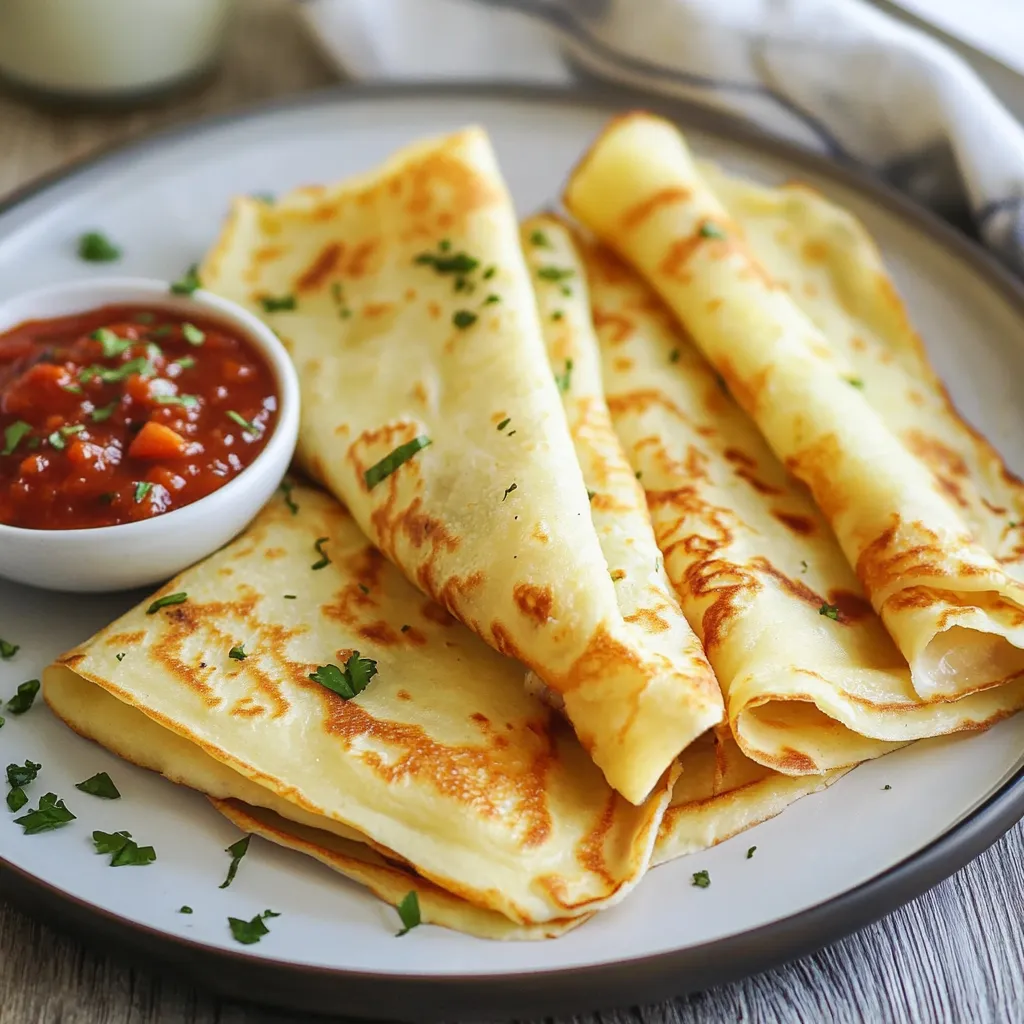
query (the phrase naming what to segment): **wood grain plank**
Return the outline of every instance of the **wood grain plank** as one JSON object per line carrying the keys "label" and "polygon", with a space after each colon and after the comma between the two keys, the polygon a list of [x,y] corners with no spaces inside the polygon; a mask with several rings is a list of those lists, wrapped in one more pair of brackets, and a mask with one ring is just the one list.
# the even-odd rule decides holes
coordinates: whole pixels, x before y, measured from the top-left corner
{"label": "wood grain plank", "polygon": [[[912,1024],[948,1021],[995,1024],[1024,1018],[1024,827],[1018,826],[988,853],[925,896],[863,932],[799,962],[734,985],[666,1003],[579,1017],[580,1024],[774,1024],[860,1024],[865,1021]],[[195,95],[140,112],[113,116],[71,116],[42,112],[0,94],[0,195],[48,170],[107,145],[162,127],[330,82],[333,76],[295,18],[293,5],[285,0],[245,0],[227,57],[215,80]],[[153,972],[138,970],[96,948],[63,935],[0,903],[0,1024],[298,1024],[311,1018],[230,1003]]]}

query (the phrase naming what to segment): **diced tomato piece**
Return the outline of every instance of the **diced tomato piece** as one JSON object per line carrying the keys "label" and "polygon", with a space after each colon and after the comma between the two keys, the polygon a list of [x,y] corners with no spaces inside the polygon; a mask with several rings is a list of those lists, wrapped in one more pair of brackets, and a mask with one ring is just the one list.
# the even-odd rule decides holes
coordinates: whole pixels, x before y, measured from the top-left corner
{"label": "diced tomato piece", "polygon": [[187,442],[180,434],[165,425],[149,420],[129,446],[128,453],[130,457],[149,459],[172,459],[180,457],[185,453]]}

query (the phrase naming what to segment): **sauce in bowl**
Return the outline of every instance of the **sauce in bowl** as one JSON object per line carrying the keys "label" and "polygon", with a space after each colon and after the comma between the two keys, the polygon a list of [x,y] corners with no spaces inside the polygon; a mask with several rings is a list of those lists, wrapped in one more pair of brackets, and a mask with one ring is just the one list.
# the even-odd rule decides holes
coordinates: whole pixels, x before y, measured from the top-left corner
{"label": "sauce in bowl", "polygon": [[110,306],[71,316],[25,322],[0,335],[0,523],[23,528],[59,530],[110,526],[148,518],[188,505],[218,489],[245,469],[264,448],[276,424],[279,402],[273,371],[253,344],[236,330],[204,317],[184,320],[163,310],[132,306]]}

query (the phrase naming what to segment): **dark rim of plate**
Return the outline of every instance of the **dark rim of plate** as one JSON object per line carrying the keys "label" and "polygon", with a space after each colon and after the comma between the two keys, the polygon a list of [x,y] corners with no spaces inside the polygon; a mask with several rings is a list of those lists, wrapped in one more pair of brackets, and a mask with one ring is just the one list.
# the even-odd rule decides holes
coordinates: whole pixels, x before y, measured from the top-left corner
{"label": "dark rim of plate", "polygon": [[[0,857],[0,890],[11,902],[85,938],[94,949],[97,938],[148,969],[168,969],[225,996],[303,1011],[373,1018],[434,1021],[469,1017],[492,1019],[574,1013],[668,998],[727,983],[814,952],[877,920],[950,876],[989,847],[1024,815],[1024,765],[985,800],[941,836],[877,876],[821,904],[756,929],[695,946],[597,965],[538,972],[445,975],[387,974],[298,965],[256,954],[230,951],[175,936],[116,915],[58,889]],[[1024,285],[986,251],[957,230],[858,167],[837,162],[768,135],[741,119],[688,103],[599,85],[564,89],[522,83],[489,83],[346,85],[296,95],[155,133],[141,141],[120,144],[35,180],[0,202],[0,216],[57,184],[122,165],[139,154],[246,119],[323,104],[437,99],[530,102],[603,109],[610,115],[632,109],[656,110],[680,124],[793,162],[877,202],[979,272],[1024,315]]]}

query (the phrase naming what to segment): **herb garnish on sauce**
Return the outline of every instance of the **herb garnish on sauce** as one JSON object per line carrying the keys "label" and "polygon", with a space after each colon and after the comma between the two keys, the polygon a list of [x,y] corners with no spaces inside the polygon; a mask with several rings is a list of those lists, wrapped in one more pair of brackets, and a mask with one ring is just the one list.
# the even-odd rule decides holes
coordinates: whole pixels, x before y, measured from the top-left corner
{"label": "herb garnish on sauce", "polygon": [[107,772],[100,772],[79,783],[75,784],[75,788],[90,795],[105,799],[119,799],[121,795]]}
{"label": "herb garnish on sauce", "polygon": [[346,700],[352,699],[366,688],[373,676],[377,674],[377,662],[371,659],[361,658],[358,651],[353,651],[343,669],[333,664],[321,665],[308,677],[313,681],[321,684]]}
{"label": "herb garnish on sauce", "polygon": [[181,328],[184,339],[190,344],[194,346],[199,346],[203,344],[206,337],[205,332],[190,322],[183,322]]}
{"label": "herb garnish on sauce", "polygon": [[4,433],[4,448],[0,451],[0,455],[6,456],[13,454],[21,440],[27,435],[31,433],[32,428],[27,422],[18,420],[6,427]]}
{"label": "herb garnish on sauce", "polygon": [[152,489],[153,485],[151,482],[143,481],[135,482],[134,493],[134,502],[141,503]]}
{"label": "herb garnish on sauce", "polygon": [[184,603],[188,597],[187,592],[178,592],[169,595],[165,595],[153,601],[147,609],[146,614],[150,615],[154,614],[165,607]]}
{"label": "herb garnish on sauce", "polygon": [[247,852],[251,836],[246,834],[244,837],[225,849],[232,857],[225,880],[218,888],[228,888],[234,879],[241,861]]}
{"label": "herb garnish on sauce", "polygon": [[425,435],[421,435],[399,446],[378,462],[364,472],[364,480],[368,489],[371,490],[394,472],[402,465],[418,452],[432,443],[430,438]]}
{"label": "herb garnish on sauce", "polygon": [[253,422],[247,420],[234,410],[227,410],[226,416],[238,425],[242,427],[244,431],[254,436],[259,436],[262,432],[262,428],[260,424]]}
{"label": "herb garnish on sauce", "polygon": [[413,890],[408,893],[396,907],[403,927],[395,936],[401,937],[422,923],[417,891]]}
{"label": "herb garnish on sauce", "polygon": [[81,235],[78,241],[77,252],[80,259],[90,262],[110,262],[118,260],[122,254],[122,250],[99,231],[90,231]]}

